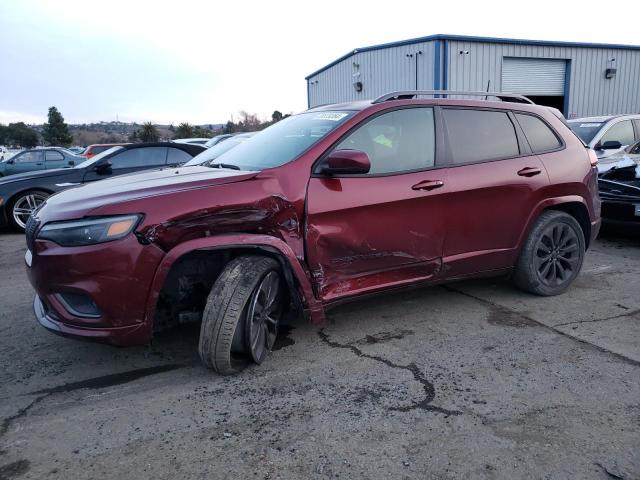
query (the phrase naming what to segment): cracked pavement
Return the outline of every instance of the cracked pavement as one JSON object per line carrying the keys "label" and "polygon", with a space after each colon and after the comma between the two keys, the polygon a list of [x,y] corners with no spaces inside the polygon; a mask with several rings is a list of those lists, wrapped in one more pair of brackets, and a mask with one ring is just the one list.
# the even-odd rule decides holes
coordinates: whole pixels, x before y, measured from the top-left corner
{"label": "cracked pavement", "polygon": [[198,326],[186,326],[158,337],[151,347],[121,349],[69,340],[50,334],[37,325],[31,313],[32,293],[23,271],[24,239],[19,235],[0,232],[0,479],[169,478],[316,478],[489,479],[640,478],[640,239],[606,232],[587,254],[583,272],[566,295],[543,299],[520,292],[501,279],[474,280],[392,294],[347,304],[329,312],[330,323],[321,331],[300,321],[283,330],[276,349],[265,363],[234,377],[219,377],[200,367],[196,350]]}

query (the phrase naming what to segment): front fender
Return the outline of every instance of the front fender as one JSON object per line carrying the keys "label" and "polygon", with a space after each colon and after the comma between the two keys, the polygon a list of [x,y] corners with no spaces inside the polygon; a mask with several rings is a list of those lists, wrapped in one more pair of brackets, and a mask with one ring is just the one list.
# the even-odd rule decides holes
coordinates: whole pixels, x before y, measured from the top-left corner
{"label": "front fender", "polygon": [[227,234],[190,240],[176,246],[165,255],[157,269],[151,286],[147,301],[145,318],[148,324],[152,326],[160,293],[173,264],[184,255],[197,250],[213,250],[247,248],[256,248],[271,251],[280,255],[287,263],[290,268],[291,272],[299,287],[300,298],[303,305],[309,312],[313,323],[324,323],[325,319],[324,309],[321,302],[314,295],[309,275],[289,245],[280,239],[268,235],[250,234]]}

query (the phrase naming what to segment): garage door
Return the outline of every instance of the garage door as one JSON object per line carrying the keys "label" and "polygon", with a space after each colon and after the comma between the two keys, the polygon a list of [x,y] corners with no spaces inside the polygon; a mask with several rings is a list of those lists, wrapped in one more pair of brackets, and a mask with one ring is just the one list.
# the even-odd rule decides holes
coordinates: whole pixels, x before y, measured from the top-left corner
{"label": "garage door", "polygon": [[566,60],[560,60],[538,59],[532,58],[503,58],[502,75],[502,92],[518,93],[528,95],[564,95],[564,91],[566,68]]}

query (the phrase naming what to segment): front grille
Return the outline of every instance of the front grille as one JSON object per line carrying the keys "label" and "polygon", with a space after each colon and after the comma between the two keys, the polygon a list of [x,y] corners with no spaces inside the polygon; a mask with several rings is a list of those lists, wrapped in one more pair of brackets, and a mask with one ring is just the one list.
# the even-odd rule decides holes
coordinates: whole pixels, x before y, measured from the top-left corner
{"label": "front grille", "polygon": [[29,250],[33,252],[35,240],[39,224],[38,219],[33,216],[30,216],[27,222],[25,227],[26,243]]}

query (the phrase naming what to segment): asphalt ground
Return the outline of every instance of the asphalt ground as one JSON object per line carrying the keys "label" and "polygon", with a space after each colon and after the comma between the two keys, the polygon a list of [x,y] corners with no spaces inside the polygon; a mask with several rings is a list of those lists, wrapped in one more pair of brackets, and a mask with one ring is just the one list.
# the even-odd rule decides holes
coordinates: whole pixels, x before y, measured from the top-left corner
{"label": "asphalt ground", "polygon": [[351,303],[329,312],[330,323],[322,330],[300,321],[283,329],[275,350],[262,366],[251,367],[235,377],[220,377],[201,367],[197,355],[198,325],[186,325],[157,337],[151,346],[121,349],[53,336],[38,325],[32,314],[33,293],[24,273],[24,236],[0,231],[0,479],[177,478],[245,478],[496,479],[640,479],[640,235],[605,231],[587,254],[582,273],[567,294],[545,299],[518,291],[505,279],[484,279],[418,289]]}

